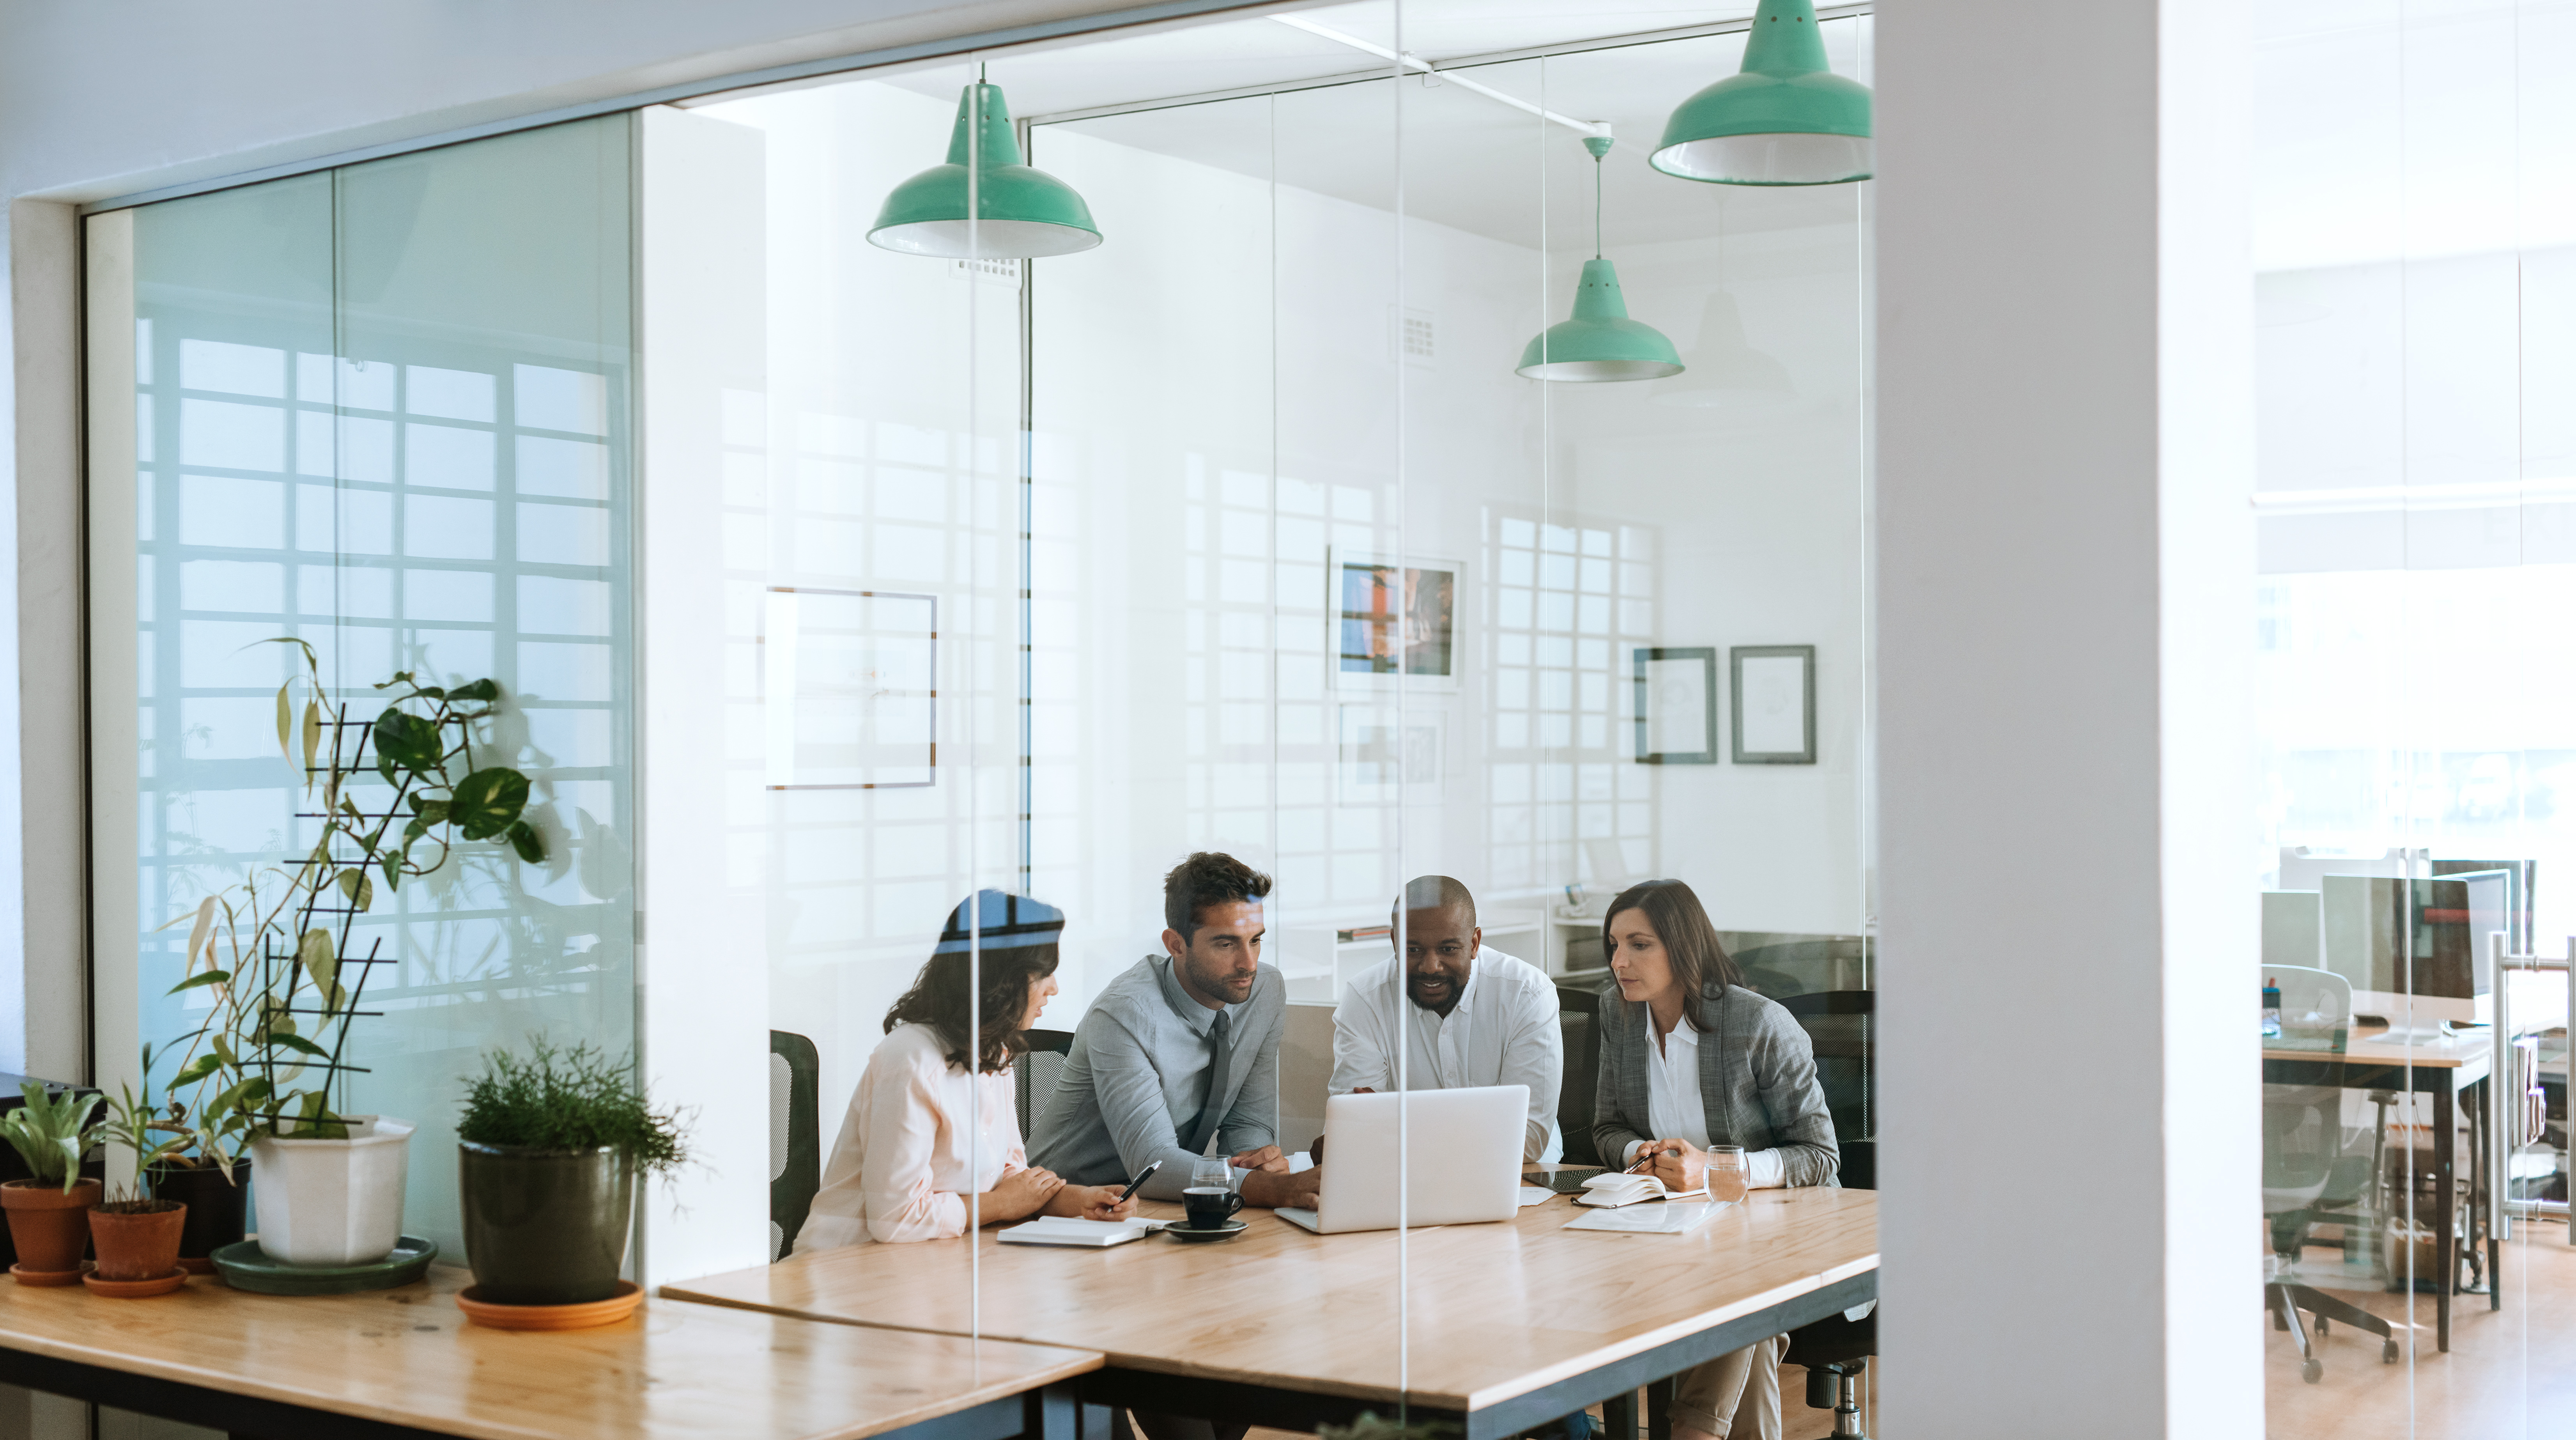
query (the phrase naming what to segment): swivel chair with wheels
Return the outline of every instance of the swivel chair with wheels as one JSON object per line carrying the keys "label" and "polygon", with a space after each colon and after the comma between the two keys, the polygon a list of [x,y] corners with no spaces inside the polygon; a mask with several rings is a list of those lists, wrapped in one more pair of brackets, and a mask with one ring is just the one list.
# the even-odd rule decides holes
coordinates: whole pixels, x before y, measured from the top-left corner
{"label": "swivel chair with wheels", "polygon": [[2314,1316],[2314,1337],[2325,1336],[2332,1320],[2382,1338],[2382,1363],[2395,1363],[2401,1354],[2389,1321],[2292,1278],[2311,1229],[2324,1218],[2344,1219],[2373,1182],[2368,1159],[2346,1155],[2340,1089],[2267,1084],[2263,1088],[2263,1204],[2274,1252],[2264,1294],[2275,1328],[2291,1332],[2302,1357],[2302,1378],[2312,1384],[2322,1379],[2323,1362],[2301,1312]]}

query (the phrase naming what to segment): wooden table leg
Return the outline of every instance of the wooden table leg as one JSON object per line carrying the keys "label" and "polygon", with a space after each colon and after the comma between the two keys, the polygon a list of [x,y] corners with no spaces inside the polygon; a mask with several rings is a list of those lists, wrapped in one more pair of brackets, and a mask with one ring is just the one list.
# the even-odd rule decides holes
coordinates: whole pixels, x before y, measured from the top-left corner
{"label": "wooden table leg", "polygon": [[2451,1069],[2435,1069],[2434,1137],[2436,1180],[2434,1267],[2437,1316],[2437,1349],[2444,1353],[2450,1350],[2451,1300],[2457,1285],[2458,1258],[2453,1235],[2457,1205],[2455,1190],[2455,1133],[2458,1113]]}

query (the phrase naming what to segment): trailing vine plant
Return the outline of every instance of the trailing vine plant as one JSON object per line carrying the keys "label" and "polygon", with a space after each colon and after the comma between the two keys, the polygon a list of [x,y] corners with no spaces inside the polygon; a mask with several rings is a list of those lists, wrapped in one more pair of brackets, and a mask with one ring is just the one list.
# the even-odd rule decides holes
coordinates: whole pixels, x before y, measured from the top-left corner
{"label": "trailing vine plant", "polygon": [[[451,687],[425,685],[409,670],[375,686],[390,702],[374,719],[351,719],[347,702],[326,703],[315,654],[303,640],[288,637],[266,642],[296,646],[304,669],[280,687],[275,705],[280,752],[302,771],[306,818],[320,822],[320,835],[300,863],[257,867],[238,885],[207,896],[170,924],[191,923],[181,978],[169,994],[209,988],[215,1001],[206,1023],[181,1039],[187,1048],[167,1091],[172,1100],[158,1128],[185,1134],[203,1162],[231,1169],[237,1143],[251,1137],[347,1139],[348,1127],[332,1106],[333,1089],[346,1106],[348,1076],[365,1071],[346,1060],[352,1020],[382,1013],[359,1009],[373,968],[388,964],[381,933],[364,938],[364,954],[352,953],[354,923],[375,907],[380,879],[387,895],[444,867],[460,843],[503,842],[528,864],[545,860],[544,841],[524,817],[530,789],[526,775],[508,766],[474,764],[474,726],[494,715],[501,688],[489,678]],[[359,796],[370,772],[391,788]],[[191,1086],[194,1104],[177,1098]]]}

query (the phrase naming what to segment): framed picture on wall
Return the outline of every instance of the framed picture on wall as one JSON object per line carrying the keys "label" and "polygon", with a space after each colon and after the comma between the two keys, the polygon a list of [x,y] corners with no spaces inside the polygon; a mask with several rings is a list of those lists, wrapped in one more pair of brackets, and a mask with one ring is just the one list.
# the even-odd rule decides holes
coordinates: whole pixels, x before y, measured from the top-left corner
{"label": "framed picture on wall", "polygon": [[1717,725],[1718,703],[1714,647],[1641,647],[1634,650],[1634,715],[1636,760],[1645,764],[1717,764]]}
{"label": "framed picture on wall", "polygon": [[1378,703],[1345,703],[1337,707],[1337,765],[1340,799],[1345,802],[1369,802],[1399,799],[1430,800],[1438,798],[1445,768],[1448,719],[1445,709]]}
{"label": "framed picture on wall", "polygon": [[1737,764],[1815,764],[1817,759],[1815,703],[1815,646],[1743,646],[1730,649],[1732,759]]}
{"label": "framed picture on wall", "polygon": [[762,651],[766,787],[771,789],[927,787],[935,783],[935,682],[936,600],[927,595],[771,586],[764,596]]}
{"label": "framed picture on wall", "polygon": [[1456,689],[1465,649],[1463,628],[1466,570],[1464,562],[1414,555],[1403,559],[1335,549],[1328,567],[1329,662],[1336,687],[1385,689],[1398,684],[1445,691]]}

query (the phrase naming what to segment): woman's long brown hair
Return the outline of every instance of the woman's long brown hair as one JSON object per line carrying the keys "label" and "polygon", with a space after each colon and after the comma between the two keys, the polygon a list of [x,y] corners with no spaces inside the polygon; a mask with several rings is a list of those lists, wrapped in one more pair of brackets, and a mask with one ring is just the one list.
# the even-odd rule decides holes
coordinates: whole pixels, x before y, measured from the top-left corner
{"label": "woman's long brown hair", "polygon": [[1605,961],[1617,951],[1609,923],[1626,910],[1642,911],[1669,958],[1675,982],[1682,990],[1684,1013],[1695,1030],[1705,1030],[1702,1000],[1711,981],[1727,986],[1743,986],[1743,973],[1725,950],[1699,899],[1686,883],[1669,878],[1639,882],[1615,897],[1604,914],[1603,937]]}
{"label": "woman's long brown hair", "polygon": [[[981,951],[982,987],[977,1069],[990,1074],[1007,1069],[1027,1047],[1021,1024],[1033,986],[1058,968],[1058,946],[1050,944]],[[910,989],[894,1002],[883,1022],[887,1034],[905,1022],[923,1024],[940,1035],[949,1064],[963,1069],[968,1065],[969,985],[975,954],[952,952],[932,955]]]}

